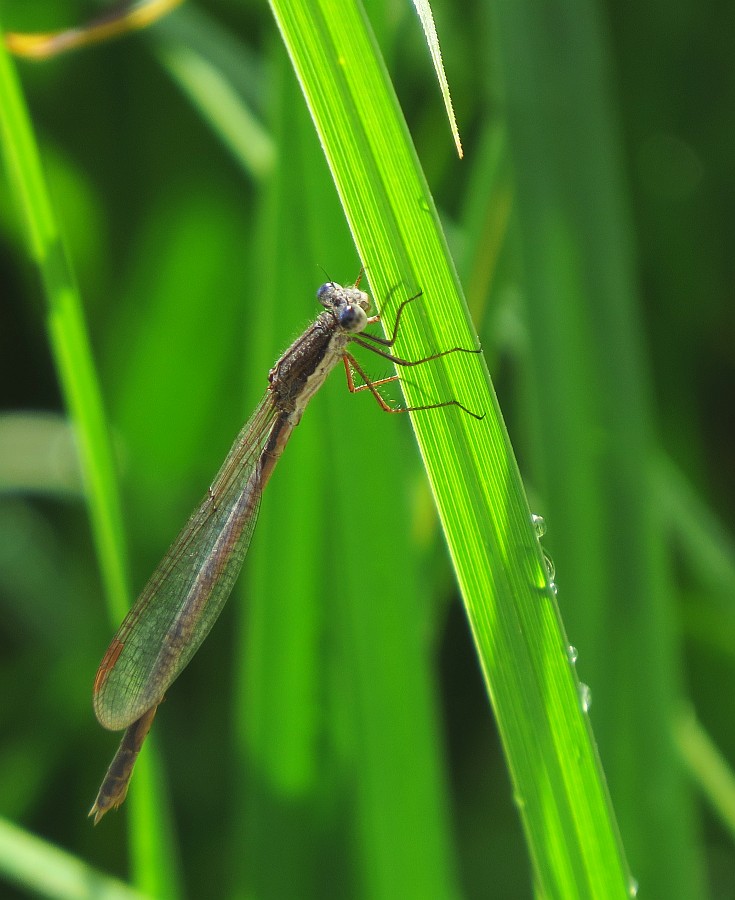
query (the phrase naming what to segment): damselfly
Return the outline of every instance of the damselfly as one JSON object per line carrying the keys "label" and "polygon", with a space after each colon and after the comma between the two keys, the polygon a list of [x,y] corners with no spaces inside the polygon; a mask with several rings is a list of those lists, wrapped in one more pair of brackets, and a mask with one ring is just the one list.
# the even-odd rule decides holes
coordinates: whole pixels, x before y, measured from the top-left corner
{"label": "damselfly", "polygon": [[[381,395],[376,386],[396,380],[396,375],[372,382],[347,347],[357,344],[400,366],[416,366],[456,352],[481,353],[457,347],[412,362],[391,354],[404,310],[420,293],[401,302],[390,339],[366,333],[363,329],[379,320],[379,316],[368,316],[370,301],[358,283],[348,288],[329,281],[318,289],[317,298],[325,309],[270,369],[267,393],[239,434],[207,494],[158,566],[113,639],[97,671],[93,693],[94,710],[101,725],[112,730],[126,729],[119,750],[110,765],[90,814],[96,823],[108,810],[123,803],[136,758],[165,693],[196,652],[221,611],[242,566],[258,516],[261,495],[291,435],[307,405],[333,368],[343,362],[350,392],[368,389],[386,412],[404,412],[456,406],[473,417],[482,419],[455,399],[420,406],[392,407]],[[364,382],[355,386],[353,372]]]}

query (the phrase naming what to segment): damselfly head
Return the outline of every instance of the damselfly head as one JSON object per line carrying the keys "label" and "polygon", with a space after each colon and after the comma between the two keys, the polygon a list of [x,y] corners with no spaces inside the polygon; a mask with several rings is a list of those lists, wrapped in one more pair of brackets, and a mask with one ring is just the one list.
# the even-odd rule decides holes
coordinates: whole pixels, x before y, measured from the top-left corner
{"label": "damselfly head", "polygon": [[370,301],[367,293],[354,286],[344,287],[334,282],[329,282],[322,285],[317,292],[317,299],[324,307],[333,313],[341,329],[348,332],[361,332],[367,324],[367,312],[370,307]]}

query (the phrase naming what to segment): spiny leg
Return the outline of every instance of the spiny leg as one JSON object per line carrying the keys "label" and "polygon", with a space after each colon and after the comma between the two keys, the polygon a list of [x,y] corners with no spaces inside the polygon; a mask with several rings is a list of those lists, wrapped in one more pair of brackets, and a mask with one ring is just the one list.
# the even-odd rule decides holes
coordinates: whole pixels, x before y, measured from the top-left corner
{"label": "spiny leg", "polygon": [[[364,342],[362,337],[370,337],[363,333],[361,337],[351,336],[349,340],[369,350],[379,356],[392,362],[397,365],[408,367],[417,366],[443,357],[453,353],[460,352],[471,354],[482,354],[482,349],[472,349],[457,347],[442,351],[417,360],[406,360],[396,356]],[[393,340],[387,342],[379,341],[387,346],[392,346]]]}
{"label": "spiny leg", "polygon": [[[482,349],[472,349],[456,347],[443,351],[415,361],[409,361],[380,350],[370,344],[364,342],[364,339],[391,348],[395,343],[398,333],[402,314],[406,306],[423,295],[423,290],[403,301],[397,311],[392,334],[390,338],[384,338],[364,332],[359,337],[353,336],[351,340],[398,365],[407,366],[414,366],[437,359],[452,353],[459,352],[478,354],[482,353]],[[370,324],[380,321],[380,316],[376,315],[367,319]]]}
{"label": "spiny leg", "polygon": [[[481,420],[485,416],[474,413],[455,399],[432,404],[403,407],[393,407],[385,400],[377,389],[377,385],[392,382],[398,379],[398,376],[393,376],[372,382],[353,356],[345,352],[343,359],[347,376],[348,388],[352,394],[367,389],[371,392],[383,411],[390,413],[402,413],[444,408],[451,406],[456,406],[474,418]],[[360,376],[365,384],[356,387],[352,375],[351,366]]]}
{"label": "spiny leg", "polygon": [[[353,394],[369,389],[378,402],[382,409],[386,411],[397,411],[390,406],[376,389],[378,385],[393,382],[399,379],[397,375],[375,381],[371,381],[351,354],[345,353],[343,359],[346,374],[348,389]],[[355,385],[353,375],[353,367],[364,381],[363,385]]]}

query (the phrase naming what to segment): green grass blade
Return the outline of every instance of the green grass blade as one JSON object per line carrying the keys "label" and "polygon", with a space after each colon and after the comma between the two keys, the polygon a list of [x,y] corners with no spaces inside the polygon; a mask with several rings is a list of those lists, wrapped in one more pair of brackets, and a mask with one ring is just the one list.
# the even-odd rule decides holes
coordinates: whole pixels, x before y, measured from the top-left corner
{"label": "green grass blade", "polygon": [[[578,689],[554,599],[547,587],[544,566],[515,461],[486,373],[476,357],[455,355],[446,362],[411,370],[403,388],[411,405],[452,397],[485,416],[481,423],[453,408],[412,418],[461,589],[502,736],[528,841],[537,883],[548,897],[626,896],[629,879],[589,726],[580,706]],[[420,168],[363,14],[356,4],[331,2],[289,3],[273,1],[272,6],[311,111],[375,297],[384,297],[398,284],[401,297],[422,288],[425,298],[407,317],[395,352],[406,358],[420,358],[428,348],[473,347],[474,340],[456,275]]]}
{"label": "green grass blade", "polygon": [[699,785],[701,792],[731,836],[735,838],[735,776],[731,767],[709,735],[698,721],[692,711],[681,713],[677,723],[676,736],[678,747],[695,783]]}
{"label": "green grass blade", "polygon": [[264,90],[262,73],[257,59],[247,46],[215,23],[205,12],[187,4],[164,20],[152,31],[150,43],[164,66],[248,175],[260,181],[273,167],[275,149],[271,139],[260,124],[257,113],[261,113],[268,93]]}
{"label": "green grass blade", "polygon": [[[7,176],[24,226],[29,257],[38,268],[45,298],[48,333],[57,373],[69,414],[75,429],[93,534],[111,618],[117,624],[129,605],[124,532],[114,463],[101,396],[86,329],[81,299],[49,196],[36,141],[14,67],[0,40],[0,134]],[[176,877],[163,843],[162,830],[152,794],[134,791],[136,827],[131,833],[134,856],[133,865],[141,885],[156,895],[169,896],[175,892]],[[149,780],[149,761],[143,756],[138,764],[140,780]],[[100,778],[104,772],[104,764],[100,763]]]}
{"label": "green grass blade", "polygon": [[441,92],[451,131],[459,157],[462,158],[463,154],[462,146],[442,57],[438,36],[430,3],[425,0],[414,0],[414,2],[431,56],[432,62]]}
{"label": "green grass blade", "polygon": [[93,530],[112,618],[119,619],[127,609],[129,594],[127,582],[124,533],[113,460],[102,403],[83,316],[79,293],[50,201],[35,139],[14,68],[4,48],[0,48],[0,101],[3,153],[7,174],[24,224],[29,255],[38,268],[47,304],[47,326],[61,385],[76,429]]}
{"label": "green grass blade", "polygon": [[92,897],[102,900],[140,900],[149,895],[139,893],[118,880],[97,872],[81,860],[51,844],[32,835],[4,819],[0,819],[0,871],[22,889],[46,897],[62,900]]}

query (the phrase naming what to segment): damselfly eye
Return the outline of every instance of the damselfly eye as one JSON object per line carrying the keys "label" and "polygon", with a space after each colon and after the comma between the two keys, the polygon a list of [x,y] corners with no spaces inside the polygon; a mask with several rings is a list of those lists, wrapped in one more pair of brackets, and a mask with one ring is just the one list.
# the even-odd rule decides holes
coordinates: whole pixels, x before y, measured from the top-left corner
{"label": "damselfly eye", "polygon": [[367,323],[367,317],[364,309],[360,306],[351,304],[344,307],[339,314],[339,325],[344,331],[353,332],[363,331]]}
{"label": "damselfly eye", "polygon": [[322,306],[329,307],[333,305],[332,298],[335,292],[340,289],[340,285],[334,282],[329,282],[320,286],[316,293],[317,299]]}

